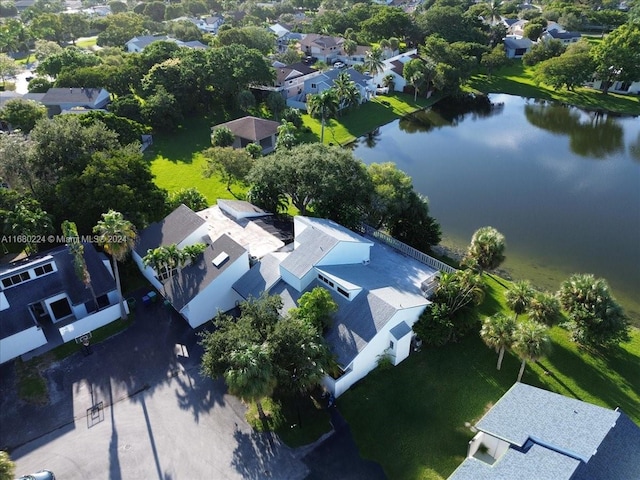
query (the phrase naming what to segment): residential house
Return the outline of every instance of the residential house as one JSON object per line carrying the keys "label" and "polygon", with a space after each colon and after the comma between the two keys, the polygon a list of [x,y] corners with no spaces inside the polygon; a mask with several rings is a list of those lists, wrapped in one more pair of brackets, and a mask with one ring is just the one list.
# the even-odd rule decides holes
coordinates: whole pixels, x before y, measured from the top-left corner
{"label": "residential house", "polygon": [[285,100],[299,95],[303,93],[305,80],[314,76],[320,75],[319,71],[308,64],[304,62],[297,62],[286,66],[276,62],[273,65],[276,74],[273,85],[254,87],[260,90],[273,91],[281,92]]}
{"label": "residential house", "polygon": [[71,110],[77,108],[83,108],[89,110],[104,109],[110,101],[110,93],[103,88],[70,87],[72,88],[50,88],[42,97],[39,101],[47,107],[50,116],[58,114],[65,110]]}
{"label": "residential house", "polygon": [[566,45],[578,42],[582,38],[580,32],[567,31],[557,23],[552,26],[548,25],[543,33],[540,38],[545,41],[553,40],[557,40]]}
{"label": "residential house", "polygon": [[403,92],[407,86],[407,82],[403,75],[404,64],[413,59],[419,58],[416,48],[390,58],[384,61],[384,65],[381,71],[376,74],[373,78],[373,82],[376,87],[383,87],[383,80],[387,75],[391,75],[393,82],[393,90]]}
{"label": "residential house", "polygon": [[467,457],[448,480],[487,480],[520,479],[557,480],[640,479],[640,428],[624,413],[618,409],[611,410],[521,383],[515,383],[475,426],[477,433],[469,443]]}
{"label": "residential house", "polygon": [[514,58],[518,59],[520,58],[531,49],[534,43],[529,38],[525,37],[513,37],[509,36],[505,38],[504,37],[503,42],[505,47],[505,51],[507,58]]}
{"label": "residential house", "polygon": [[291,31],[291,27],[278,23],[268,26],[269,31],[273,33],[276,37],[276,44],[278,52],[282,52],[286,51],[290,44],[298,42],[304,38],[306,34]]}
{"label": "residential house", "polygon": [[344,42],[344,38],[311,33],[307,35],[299,41],[299,48],[302,53],[308,56],[313,57],[330,65],[339,60],[339,56],[344,55],[342,48]]}
{"label": "residential house", "polygon": [[[149,226],[139,234],[139,241],[131,255],[145,277],[154,285],[169,304],[195,329],[214,317],[220,311],[225,312],[234,308],[242,298],[231,286],[250,269],[250,259],[254,261],[285,246],[291,239],[285,228],[268,213],[245,201],[219,200],[218,204],[196,213],[184,205],[180,206],[161,221]],[[172,272],[158,272],[150,267],[145,267],[142,260],[149,250],[162,246],[176,245],[180,248],[202,242],[208,246],[202,255],[193,262]]]}
{"label": "residential house", "polygon": [[429,303],[422,290],[424,284],[434,278],[436,270],[372,238],[361,236],[330,220],[298,216],[294,218],[294,248],[283,249],[266,255],[232,287],[244,298],[260,295],[264,291],[281,296],[284,304],[283,313],[295,307],[300,296],[307,291],[319,286],[327,289],[339,307],[331,326],[325,336],[342,372],[336,378],[327,376],[324,381],[325,387],[337,397],[377,366],[379,359],[387,356],[395,366],[409,355],[413,334],[411,328]]}
{"label": "residential house", "polygon": [[261,146],[263,154],[267,154],[273,151],[276,145],[279,123],[275,121],[250,116],[246,116],[241,118],[213,126],[212,131],[224,127],[228,128],[234,134],[235,138],[233,148],[244,148],[252,142]]}
{"label": "residential house", "polygon": [[503,22],[507,28],[507,32],[508,36],[513,36],[520,37],[524,36],[524,29],[526,25],[529,21],[527,20],[518,20],[514,21],[508,20],[504,20]]}
{"label": "residential house", "polygon": [[163,35],[151,35],[147,36],[141,36],[135,37],[126,42],[125,45],[129,53],[140,53],[149,45],[155,42],[165,41],[174,43],[181,47],[197,49],[207,49],[210,47],[199,41],[192,41],[184,42],[174,38]]}
{"label": "residential house", "polygon": [[304,82],[302,87],[302,91],[295,96],[287,99],[287,105],[292,107],[307,111],[307,95],[319,93],[333,87],[334,81],[340,73],[346,72],[355,83],[360,93],[360,102],[363,103],[369,100],[371,96],[375,91],[375,87],[373,83],[373,78],[369,75],[365,75],[352,68],[345,69],[332,69],[321,72],[317,75],[309,75],[304,77]]}
{"label": "residential house", "polygon": [[37,349],[45,351],[83,335],[120,318],[120,299],[109,260],[102,254],[97,252],[92,244],[84,243],[84,258],[91,277],[91,285],[96,296],[97,304],[91,292],[76,275],[72,256],[66,246],[33,255],[22,260],[0,267],[0,364]]}
{"label": "residential house", "polygon": [[175,22],[182,21],[187,21],[195,25],[198,29],[204,33],[216,34],[223,21],[222,17],[218,16],[211,16],[200,18],[189,16],[182,16],[169,21]]}
{"label": "residential house", "polygon": [[[640,95],[640,79],[632,82],[624,81],[614,81],[609,87],[608,91],[611,92],[623,94],[631,94]],[[599,90],[603,90],[603,82],[596,77],[590,82],[587,83],[586,86]]]}

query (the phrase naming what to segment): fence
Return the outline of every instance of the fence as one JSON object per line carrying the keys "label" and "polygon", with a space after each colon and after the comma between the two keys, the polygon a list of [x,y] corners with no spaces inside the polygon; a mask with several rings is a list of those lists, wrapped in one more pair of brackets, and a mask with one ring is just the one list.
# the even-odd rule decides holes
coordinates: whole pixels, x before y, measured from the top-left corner
{"label": "fence", "polygon": [[374,238],[388,245],[406,255],[411,257],[436,270],[448,273],[454,273],[456,269],[447,264],[436,259],[378,230],[366,224],[360,224],[360,230],[361,232]]}

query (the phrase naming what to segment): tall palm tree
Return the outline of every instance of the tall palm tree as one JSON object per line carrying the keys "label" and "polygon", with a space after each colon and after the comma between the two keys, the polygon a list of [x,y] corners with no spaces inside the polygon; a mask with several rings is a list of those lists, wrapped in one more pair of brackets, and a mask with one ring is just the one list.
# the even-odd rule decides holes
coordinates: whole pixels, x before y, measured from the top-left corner
{"label": "tall palm tree", "polygon": [[415,71],[408,79],[409,83],[413,86],[414,90],[414,103],[417,99],[417,95],[421,86],[425,83],[425,76],[424,72],[420,71]]}
{"label": "tall palm tree", "polygon": [[538,360],[548,352],[550,347],[550,340],[547,333],[548,329],[544,326],[534,321],[527,321],[518,323],[514,333],[514,341],[511,348],[518,354],[522,361],[517,381],[521,381],[527,361],[534,362]]}
{"label": "tall palm tree", "polygon": [[266,344],[241,347],[231,352],[229,360],[229,367],[224,374],[225,381],[231,394],[235,395],[246,402],[255,402],[261,421],[267,421],[264,412],[261,402],[262,399],[272,394],[276,384],[273,365]]}
{"label": "tall palm tree", "polygon": [[364,65],[369,72],[373,76],[382,71],[384,67],[383,54],[383,50],[378,47],[374,47],[366,53]]}
{"label": "tall palm tree", "polygon": [[354,40],[350,39],[346,39],[343,43],[343,47],[342,45],[343,50],[347,56],[351,56],[352,55],[356,52],[357,48],[357,44]]}
{"label": "tall palm tree", "polygon": [[518,315],[526,312],[534,297],[535,291],[528,281],[516,281],[510,288],[505,291],[505,298],[507,306],[515,313],[515,320],[517,321]]}
{"label": "tall palm tree", "polygon": [[319,116],[321,119],[321,135],[320,142],[323,143],[324,139],[324,132],[326,120],[337,113],[339,104],[338,98],[333,87],[316,94],[309,94],[307,97],[307,103],[309,114],[312,116]]}
{"label": "tall palm tree", "polygon": [[360,99],[360,92],[355,84],[352,80],[348,72],[342,72],[335,78],[333,87],[339,100],[339,108],[342,109],[358,103]]}
{"label": "tall palm tree", "polygon": [[466,254],[466,261],[472,261],[482,275],[484,270],[497,268],[505,259],[504,252],[506,246],[504,237],[499,231],[492,227],[482,227],[474,232]]}
{"label": "tall palm tree", "polygon": [[488,15],[490,20],[490,24],[493,25],[499,22],[501,17],[500,12],[501,14],[501,8],[502,0],[489,0],[486,5]]}
{"label": "tall palm tree", "polygon": [[99,237],[98,242],[112,258],[112,260],[116,285],[120,299],[121,313],[121,318],[126,318],[127,316],[122,293],[118,267],[118,262],[122,262],[133,248],[137,239],[137,234],[134,225],[123,217],[122,213],[110,209],[108,212],[102,214],[102,220],[97,223],[93,230]]}
{"label": "tall palm tree", "polygon": [[553,325],[559,316],[561,310],[560,301],[556,295],[546,292],[538,292],[531,301],[528,310],[529,318],[542,324]]}
{"label": "tall palm tree", "polygon": [[[142,262],[145,267],[151,267],[156,273],[157,278],[168,278],[167,265],[167,253],[165,247],[158,247],[156,248],[147,250],[146,255],[142,258]],[[166,296],[166,288],[163,281],[163,290]]]}
{"label": "tall palm tree", "polygon": [[494,348],[498,354],[497,366],[497,370],[500,370],[504,354],[506,349],[511,347],[513,340],[513,335],[516,328],[516,323],[514,319],[501,313],[498,313],[490,317],[486,317],[483,321],[480,333],[482,339],[487,346]]}
{"label": "tall palm tree", "polygon": [[93,299],[96,310],[99,308],[96,295],[92,285],[90,273],[88,270],[84,256],[84,246],[80,242],[76,224],[66,220],[61,224],[61,229],[63,234],[67,240],[67,246],[70,253],[73,257],[74,269],[77,276],[85,286],[85,288],[89,289]]}
{"label": "tall palm tree", "polygon": [[395,80],[393,75],[392,74],[388,74],[384,76],[382,80],[382,84],[383,86],[388,88],[390,92],[391,92],[395,90]]}

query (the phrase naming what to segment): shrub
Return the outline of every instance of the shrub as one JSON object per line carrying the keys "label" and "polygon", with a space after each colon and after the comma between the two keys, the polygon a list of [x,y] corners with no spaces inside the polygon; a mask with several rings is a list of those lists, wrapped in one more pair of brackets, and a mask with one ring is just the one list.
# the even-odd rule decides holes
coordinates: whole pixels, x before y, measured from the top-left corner
{"label": "shrub", "polygon": [[266,418],[266,424],[262,422],[259,416],[256,404],[253,402],[249,405],[245,417],[250,426],[256,431],[261,432],[269,431],[270,432],[275,431],[284,424],[285,420],[280,402],[268,397],[261,402]]}

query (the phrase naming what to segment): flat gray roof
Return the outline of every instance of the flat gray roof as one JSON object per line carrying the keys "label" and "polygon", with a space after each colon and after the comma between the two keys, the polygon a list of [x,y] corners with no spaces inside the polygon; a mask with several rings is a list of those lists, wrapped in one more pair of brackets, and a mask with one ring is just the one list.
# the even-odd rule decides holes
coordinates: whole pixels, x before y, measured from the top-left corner
{"label": "flat gray roof", "polygon": [[268,291],[280,278],[280,270],[279,266],[282,260],[286,257],[287,253],[277,253],[279,252],[266,255],[258,262],[232,286],[245,300],[251,296],[258,298],[264,291]]}

